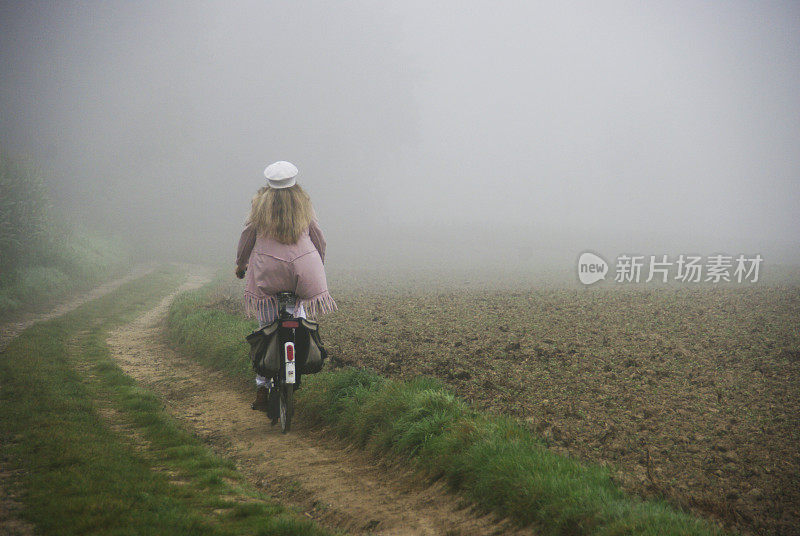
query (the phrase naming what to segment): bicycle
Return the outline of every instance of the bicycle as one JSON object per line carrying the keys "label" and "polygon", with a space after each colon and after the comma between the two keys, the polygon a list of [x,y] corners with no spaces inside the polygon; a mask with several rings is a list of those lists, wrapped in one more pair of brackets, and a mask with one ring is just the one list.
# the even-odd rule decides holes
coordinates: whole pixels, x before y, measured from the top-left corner
{"label": "bicycle", "polygon": [[[282,433],[287,433],[290,429],[294,411],[294,392],[299,385],[299,375],[297,369],[295,356],[296,329],[300,327],[300,321],[291,314],[286,311],[287,306],[295,304],[297,296],[292,292],[279,292],[277,296],[278,306],[278,319],[279,325],[277,335],[282,352],[279,371],[273,376],[269,394],[269,410],[268,414],[271,418],[273,427],[280,420]],[[277,415],[274,413],[277,408]]]}
{"label": "bicycle", "polygon": [[278,314],[273,322],[256,330],[246,337],[246,341],[250,346],[250,356],[254,371],[260,376],[269,379],[266,386],[268,390],[266,408],[263,405],[263,398],[258,407],[253,403],[253,409],[265,410],[273,426],[280,420],[282,433],[286,433],[290,430],[294,411],[294,392],[300,388],[302,375],[321,372],[328,355],[322,343],[317,322],[287,312],[287,306],[297,303],[297,296],[291,292],[279,292],[276,296],[278,308]]}

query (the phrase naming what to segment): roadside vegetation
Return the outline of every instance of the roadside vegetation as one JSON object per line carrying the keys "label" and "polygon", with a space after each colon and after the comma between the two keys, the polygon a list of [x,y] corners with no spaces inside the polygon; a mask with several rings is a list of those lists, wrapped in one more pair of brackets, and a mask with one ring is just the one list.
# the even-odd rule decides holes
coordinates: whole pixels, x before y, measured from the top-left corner
{"label": "roadside vegetation", "polygon": [[68,294],[115,275],[127,264],[129,255],[123,244],[90,231],[68,220],[55,208],[42,178],[31,165],[0,155],[0,320],[23,310],[49,305]]}
{"label": "roadside vegetation", "polygon": [[153,393],[140,387],[116,365],[105,342],[109,330],[130,321],[176,287],[181,276],[176,271],[162,270],[137,280],[58,319],[31,327],[10,343],[0,360],[0,460],[18,476],[24,519],[36,526],[37,534],[126,535],[161,534],[222,535],[317,535],[330,534],[295,512],[291,512],[250,486],[229,461],[217,456],[165,412],[161,400]]}
{"label": "roadside vegetation", "polygon": [[[599,535],[706,535],[723,533],[712,523],[678,510],[659,500],[642,500],[624,493],[612,480],[608,469],[552,452],[541,438],[514,419],[480,411],[458,397],[437,380],[424,376],[406,381],[388,379],[363,369],[345,368],[304,378],[304,388],[297,393],[297,409],[306,421],[335,432],[340,437],[376,453],[404,458],[432,478],[445,478],[451,486],[483,508],[540,529],[542,534]],[[177,297],[170,311],[167,326],[168,337],[175,346],[209,366],[248,381],[252,373],[242,338],[254,328],[254,323],[237,314],[224,288],[215,284]]]}

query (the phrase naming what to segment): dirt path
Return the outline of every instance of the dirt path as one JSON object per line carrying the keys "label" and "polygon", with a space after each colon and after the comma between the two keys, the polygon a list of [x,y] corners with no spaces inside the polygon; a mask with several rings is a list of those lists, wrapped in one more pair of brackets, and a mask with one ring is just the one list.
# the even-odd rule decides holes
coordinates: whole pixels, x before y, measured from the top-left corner
{"label": "dirt path", "polygon": [[[186,422],[218,452],[234,459],[242,472],[255,484],[288,505],[296,506],[325,525],[357,534],[393,535],[444,535],[533,534],[529,531],[518,531],[507,522],[478,514],[462,500],[446,492],[442,483],[426,484],[405,468],[378,463],[359,450],[344,447],[304,427],[301,419],[290,434],[282,435],[277,427],[271,428],[264,413],[252,411],[249,406],[254,392],[220,373],[204,368],[166,348],[161,341],[162,320],[176,292],[166,298],[155,308],[122,329],[110,334],[108,342],[113,354],[124,371],[163,396],[168,410],[176,417]],[[197,287],[205,281],[202,276],[192,274],[179,291]]]}
{"label": "dirt path", "polygon": [[23,331],[36,323],[49,320],[65,314],[92,300],[96,299],[105,295],[128,282],[141,277],[155,269],[156,264],[143,264],[135,266],[131,272],[120,278],[105,283],[87,292],[62,303],[55,305],[50,311],[41,313],[28,312],[23,314],[17,320],[0,325],[0,354],[4,351],[8,344]]}

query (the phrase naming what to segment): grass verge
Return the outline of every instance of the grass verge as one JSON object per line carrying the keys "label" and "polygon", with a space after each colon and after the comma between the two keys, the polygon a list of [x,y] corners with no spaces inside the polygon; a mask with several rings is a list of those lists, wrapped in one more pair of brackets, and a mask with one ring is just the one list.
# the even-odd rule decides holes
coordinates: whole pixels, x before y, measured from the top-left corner
{"label": "grass verge", "polygon": [[115,364],[105,343],[108,330],[136,317],[177,285],[180,274],[163,270],[135,281],[56,320],[34,326],[12,341],[0,358],[0,435],[3,461],[19,470],[22,488],[23,516],[42,534],[88,534],[121,535],[173,534],[212,535],[256,534],[313,535],[330,534],[248,486],[230,462],[214,455],[163,411],[163,404],[153,393],[140,387]]}
{"label": "grass verge", "polygon": [[[723,534],[712,523],[675,509],[663,501],[645,501],[624,494],[612,481],[607,469],[568,458],[549,451],[542,440],[512,419],[476,411],[433,379],[423,377],[409,383],[389,380],[369,371],[346,369],[314,375],[304,380],[304,389],[298,393],[297,408],[304,419],[334,431],[341,437],[373,452],[405,457],[431,477],[447,479],[450,485],[486,509],[540,529],[542,534],[573,535],[704,535]],[[173,344],[208,365],[242,378],[249,378],[252,374],[242,338],[255,326],[251,321],[213,308],[212,287],[179,296],[173,305],[168,318],[168,335]]]}

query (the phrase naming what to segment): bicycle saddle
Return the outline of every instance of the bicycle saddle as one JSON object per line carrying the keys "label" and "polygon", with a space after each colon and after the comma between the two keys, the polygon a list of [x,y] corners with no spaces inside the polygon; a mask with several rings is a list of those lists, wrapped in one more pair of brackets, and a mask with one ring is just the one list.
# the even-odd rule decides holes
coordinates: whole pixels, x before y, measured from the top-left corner
{"label": "bicycle saddle", "polygon": [[276,297],[279,304],[285,306],[294,305],[298,297],[293,292],[289,291],[283,291],[277,293]]}

